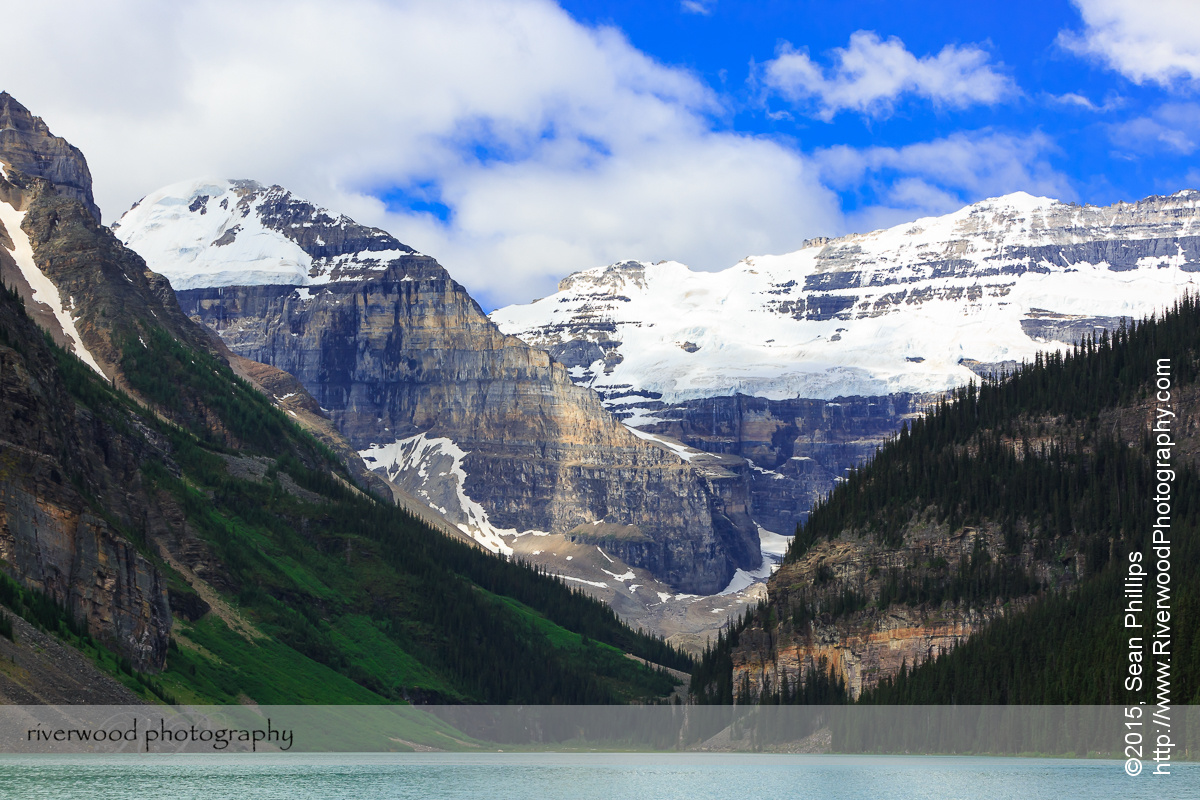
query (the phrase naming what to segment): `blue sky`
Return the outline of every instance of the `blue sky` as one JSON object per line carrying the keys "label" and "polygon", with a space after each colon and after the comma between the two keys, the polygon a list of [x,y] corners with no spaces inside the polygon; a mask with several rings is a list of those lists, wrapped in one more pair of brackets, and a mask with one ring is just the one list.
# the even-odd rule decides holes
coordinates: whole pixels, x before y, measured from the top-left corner
{"label": "blue sky", "polygon": [[55,3],[5,3],[6,57],[0,84],[87,153],[107,221],[160,185],[197,177],[244,177],[281,185],[341,213],[384,228],[442,262],[487,308],[546,295],[568,273],[625,259],[678,260],[703,271],[727,268],[746,255],[788,252],[808,238],[886,227],[1015,190],[1103,205],[1200,185],[1194,159],[1200,144],[1200,4],[1191,0],[1064,0],[972,4],[938,1],[797,2],[712,0],[339,0],[207,0],[165,4],[155,0],[60,0]]}
{"label": "blue sky", "polygon": [[[1194,86],[1180,76],[1166,81],[1132,80],[1100,58],[1079,53],[1065,42],[1086,28],[1078,7],[1067,0],[967,3],[914,0],[713,2],[607,2],[600,0],[567,0],[562,6],[583,23],[619,28],[637,48],[667,63],[690,69],[727,100],[728,111],[713,121],[734,130],[778,138],[805,152],[835,146],[899,148],[960,133],[987,130],[1024,138],[1035,132],[1046,136],[1045,161],[1063,176],[1069,200],[1103,205],[1196,185]],[[785,47],[805,51],[816,65],[832,70],[855,32],[870,31],[883,40],[895,38],[918,59],[935,55],[947,47],[978,49],[986,58],[983,64],[1010,82],[1012,91],[995,100],[954,106],[903,93],[884,109],[841,111],[828,120],[813,116],[817,101],[790,102],[764,85],[764,69]],[[879,186],[862,182],[838,188],[846,211],[880,202]],[[1165,123],[1160,110],[1174,104],[1179,140],[1159,130],[1130,130],[1132,123],[1148,119]],[[1172,15],[1152,2],[1138,4],[1143,13],[1170,27]],[[983,199],[963,193],[964,201]],[[898,176],[882,176],[884,185]]]}

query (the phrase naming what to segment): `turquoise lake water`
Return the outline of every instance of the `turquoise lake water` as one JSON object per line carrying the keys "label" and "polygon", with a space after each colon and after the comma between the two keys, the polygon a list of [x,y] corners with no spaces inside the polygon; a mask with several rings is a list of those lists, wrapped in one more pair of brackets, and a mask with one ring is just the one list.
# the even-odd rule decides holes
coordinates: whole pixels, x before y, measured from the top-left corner
{"label": "turquoise lake water", "polygon": [[399,798],[598,800],[706,800],[720,798],[751,798],[833,800],[1061,800],[1108,798],[1124,800],[1195,800],[1200,797],[1200,765],[1173,765],[1173,776],[1126,775],[1121,762],[1107,761],[911,756],[891,757],[691,754],[430,754],[384,755],[306,755],[32,756],[0,755],[0,798],[18,800],[93,800],[388,800]]}

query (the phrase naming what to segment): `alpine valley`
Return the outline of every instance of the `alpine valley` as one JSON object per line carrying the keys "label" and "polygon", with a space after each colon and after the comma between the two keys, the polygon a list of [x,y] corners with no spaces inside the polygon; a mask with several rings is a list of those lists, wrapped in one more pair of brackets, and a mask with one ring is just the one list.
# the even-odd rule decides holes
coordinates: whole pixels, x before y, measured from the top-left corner
{"label": "alpine valley", "polygon": [[[1030,613],[1075,614],[1133,545],[1130,487],[1147,412],[1144,378],[1129,365],[1152,352],[1153,325],[1129,329],[1196,288],[1200,192],[1098,208],[1015,194],[875,233],[810,241],[797,253],[749,258],[719,273],[697,273],[678,263],[624,262],[567,276],[554,296],[486,313],[432,256],[275,186],[222,178],[183,181],[148,194],[109,228],[102,226],[84,156],[8,95],[0,93],[0,391],[0,693],[18,702],[157,700],[288,702],[645,702],[667,698],[692,666],[697,700],[884,698],[916,663],[934,666]],[[1193,387],[1194,345],[1170,323],[1181,385]],[[1087,515],[1107,497],[1122,497],[1112,516]],[[1073,381],[1089,393],[1086,407],[1068,404]],[[980,474],[1029,491],[1006,496]]]}

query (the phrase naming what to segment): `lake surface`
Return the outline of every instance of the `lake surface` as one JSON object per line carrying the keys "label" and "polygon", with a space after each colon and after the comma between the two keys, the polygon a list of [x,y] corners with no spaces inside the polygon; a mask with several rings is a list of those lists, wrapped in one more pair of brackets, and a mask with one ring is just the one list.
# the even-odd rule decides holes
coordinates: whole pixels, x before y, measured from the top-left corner
{"label": "lake surface", "polygon": [[397,798],[620,800],[699,800],[735,798],[842,800],[1059,800],[1104,798],[1170,800],[1200,797],[1200,765],[1174,765],[1172,776],[1125,776],[1121,761],[905,756],[892,757],[712,754],[467,754],[420,753],[389,755],[319,754],[26,756],[0,755],[0,799],[94,800],[390,800]]}

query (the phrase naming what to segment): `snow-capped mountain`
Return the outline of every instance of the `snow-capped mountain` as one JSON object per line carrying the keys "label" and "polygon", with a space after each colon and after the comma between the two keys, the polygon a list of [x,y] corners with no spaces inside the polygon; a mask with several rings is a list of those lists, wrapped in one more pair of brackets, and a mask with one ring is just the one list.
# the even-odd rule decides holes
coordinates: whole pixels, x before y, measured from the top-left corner
{"label": "snow-capped mountain", "polygon": [[[575,381],[598,391],[614,412],[655,398],[667,403],[741,393],[775,400],[943,391],[966,382],[987,366],[1020,361],[1092,330],[1158,311],[1195,285],[1200,264],[1199,192],[1187,191],[1108,207],[1081,206],[1018,193],[977,203],[954,213],[870,233],[810,241],[802,250],[783,255],[752,257],[719,273],[695,272],[676,262],[628,262],[578,272],[561,281],[558,293],[523,306],[508,306],[490,314],[502,330],[548,350],[569,368]],[[642,412],[628,421],[648,421]]]}
{"label": "snow-capped mountain", "polygon": [[277,186],[265,187],[250,181],[198,180],[167,186],[136,204],[114,227],[118,237],[170,281],[184,313],[205,323],[238,355],[294,375],[371,469],[492,551],[517,554],[531,537],[587,540],[681,591],[715,593],[727,587],[738,570],[761,569],[760,537],[747,512],[748,478],[744,461],[693,466],[667,446],[636,437],[542,351],[501,333],[464,289],[438,263],[385,233],[318,207]]}
{"label": "snow-capped mountain", "polygon": [[718,273],[695,272],[676,262],[626,262],[576,273],[561,281],[558,293],[523,306],[509,306],[490,314],[501,329],[545,350],[567,367],[573,380],[598,392],[609,409],[639,430],[672,437],[707,452],[740,455],[751,462],[751,515],[761,527],[787,535],[848,468],[870,457],[876,447],[948,389],[1032,358],[1038,350],[1063,347],[1085,335],[1160,310],[1185,291],[1195,289],[1200,262],[1199,193],[1188,191],[1104,208],[1063,203],[1019,193],[978,203],[956,212],[870,233],[809,241],[803,249],[786,255],[753,257]]}
{"label": "snow-capped mountain", "polygon": [[140,200],[112,228],[131,250],[155,254],[155,270],[167,277],[175,290],[224,286],[283,284],[298,286],[317,286],[332,282],[360,280],[383,272],[397,257],[419,255],[381,230],[363,228],[347,217],[333,214],[295,196],[279,186],[264,187],[252,180],[200,180],[184,181],[159,190]]}

